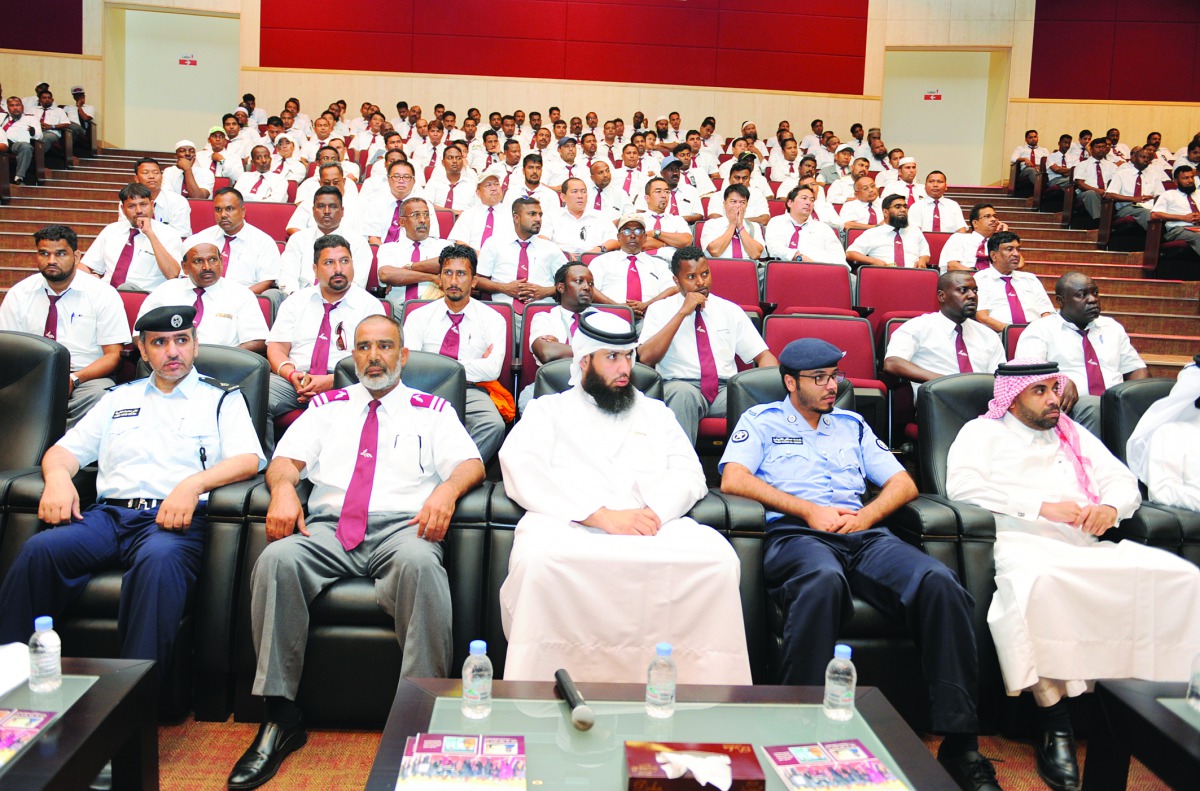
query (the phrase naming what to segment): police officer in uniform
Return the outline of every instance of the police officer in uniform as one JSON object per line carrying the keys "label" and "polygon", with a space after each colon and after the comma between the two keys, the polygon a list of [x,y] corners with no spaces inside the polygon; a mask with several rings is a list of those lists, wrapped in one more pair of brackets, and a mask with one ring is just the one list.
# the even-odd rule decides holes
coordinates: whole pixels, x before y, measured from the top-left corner
{"label": "police officer in uniform", "polygon": [[[406,387],[399,378],[410,353],[403,346],[398,322],[388,316],[364,317],[353,332],[353,358],[360,383],[314,395],[309,407],[281,439],[265,477],[272,496],[265,525],[269,544],[252,570],[251,628],[258,661],[252,692],[266,697],[267,715],[251,745],[234,766],[227,783],[229,789],[253,789],[272,779],[285,757],[307,743],[304,722],[296,702],[309,628],[309,604],[324,589],[343,577],[374,577],[378,604],[395,618],[397,638],[403,651],[401,676],[447,677],[452,656],[451,603],[448,578],[442,564],[442,544],[458,499],[485,478],[479,453],[452,406],[440,398]],[[306,516],[296,490],[302,474],[313,483]]]}
{"label": "police officer in uniform", "polygon": [[[0,588],[0,643],[29,640],[35,616],[47,614],[57,617],[77,599],[96,570],[125,568],[118,617],[122,658],[155,660],[164,668],[169,662],[185,604],[200,567],[207,536],[206,501],[211,489],[252,477],[266,463],[243,396],[236,389],[203,376],[193,368],[197,347],[192,306],[165,306],[146,313],[135,325],[139,350],[152,369],[152,376],[111,389],[43,458],[44,491],[39,506],[39,519],[56,527],[39,532],[25,543]],[[71,478],[81,467],[98,462],[97,503],[83,509]]]}
{"label": "police officer in uniform", "polygon": [[[912,479],[857,413],[834,408],[838,383],[845,378],[836,367],[845,353],[826,341],[810,338],[790,342],[780,356],[780,372],[789,396],[783,401],[755,406],[742,414],[720,463],[722,491],[755,499],[768,509],[763,566],[769,594],[784,610],[782,684],[820,685],[840,628],[852,613],[851,594],[862,597],[890,618],[912,625],[930,692],[933,729],[946,735],[937,757],[964,790],[995,791],[999,788],[991,764],[978,753],[976,702],[978,668],[970,598],[947,567],[893,535],[881,522],[918,493]],[[882,487],[876,498],[864,507],[865,478]]]}

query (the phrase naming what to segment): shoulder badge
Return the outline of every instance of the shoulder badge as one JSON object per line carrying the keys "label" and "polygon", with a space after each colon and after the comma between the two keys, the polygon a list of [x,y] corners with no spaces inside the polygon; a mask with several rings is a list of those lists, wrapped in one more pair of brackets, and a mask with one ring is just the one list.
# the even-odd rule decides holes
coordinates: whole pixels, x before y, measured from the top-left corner
{"label": "shoulder badge", "polygon": [[349,401],[350,395],[346,389],[335,389],[318,394],[310,400],[308,408],[313,409],[332,402],[339,401]]}
{"label": "shoulder badge", "polygon": [[414,393],[410,399],[410,403],[413,407],[430,409],[440,412],[444,409],[447,403],[444,399],[427,393]]}
{"label": "shoulder badge", "polygon": [[738,443],[745,441],[749,436],[749,432],[743,428],[734,432],[731,436],[731,442]]}
{"label": "shoulder badge", "polygon": [[208,385],[228,393],[239,389],[237,385],[231,385],[220,381],[211,377],[200,376],[200,381]]}

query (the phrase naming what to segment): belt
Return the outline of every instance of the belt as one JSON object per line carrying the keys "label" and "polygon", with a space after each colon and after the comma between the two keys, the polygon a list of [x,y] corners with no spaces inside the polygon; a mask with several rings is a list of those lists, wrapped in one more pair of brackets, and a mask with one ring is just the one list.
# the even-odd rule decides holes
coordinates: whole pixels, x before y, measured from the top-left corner
{"label": "belt", "polygon": [[131,499],[113,499],[112,498],[99,500],[100,504],[134,510],[143,510],[156,509],[162,501],[154,499],[135,498]]}

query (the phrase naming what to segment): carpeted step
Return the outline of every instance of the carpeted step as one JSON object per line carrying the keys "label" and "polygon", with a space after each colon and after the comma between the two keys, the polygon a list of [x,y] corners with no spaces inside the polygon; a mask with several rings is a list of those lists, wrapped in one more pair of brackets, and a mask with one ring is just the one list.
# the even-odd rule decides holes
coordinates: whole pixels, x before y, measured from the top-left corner
{"label": "carpeted step", "polygon": [[1056,277],[1066,272],[1077,271],[1096,277],[1137,278],[1142,275],[1143,270],[1139,264],[1117,263],[1098,263],[1082,262],[1064,255],[1063,260],[1035,260],[1026,259],[1025,271],[1039,275],[1052,275]]}
{"label": "carpeted step", "polygon": [[1173,336],[1195,336],[1200,339],[1200,315],[1158,314],[1119,312],[1106,305],[1103,314],[1121,323],[1129,334]]}
{"label": "carpeted step", "polygon": [[[19,234],[27,236],[47,225],[45,221],[24,219],[11,219],[7,212],[0,213],[0,233],[9,234]],[[107,223],[95,222],[73,222],[70,227],[77,232],[93,236],[98,234]],[[108,221],[116,221],[115,214]]]}
{"label": "carpeted step", "polygon": [[[1160,297],[1179,298],[1192,300],[1200,298],[1200,281],[1155,280],[1142,277],[1140,269],[1137,274],[1131,277],[1094,276],[1095,281],[1100,290],[1102,299],[1112,294],[1134,295],[1150,297]],[[1054,285],[1061,272],[1035,272],[1049,293],[1053,293]],[[1027,271],[1034,272],[1027,264]]]}
{"label": "carpeted step", "polygon": [[1130,338],[1133,346],[1141,355],[1165,355],[1190,357],[1200,351],[1200,336],[1186,336],[1130,333]]}
{"label": "carpeted step", "polygon": [[35,221],[45,224],[70,224],[74,222],[97,222],[106,223],[114,221],[118,218],[119,208],[115,199],[102,201],[41,201],[35,202],[26,200],[19,203],[15,197],[11,205],[0,210],[0,215],[6,219]]}

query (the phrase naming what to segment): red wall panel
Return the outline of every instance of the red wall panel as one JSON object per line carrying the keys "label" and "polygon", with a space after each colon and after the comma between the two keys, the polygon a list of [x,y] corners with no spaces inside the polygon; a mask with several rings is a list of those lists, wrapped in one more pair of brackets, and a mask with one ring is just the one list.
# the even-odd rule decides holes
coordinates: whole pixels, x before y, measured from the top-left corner
{"label": "red wall panel", "polygon": [[[847,0],[828,10],[800,12],[772,0],[691,0],[683,7],[678,0],[506,0],[459,0],[452,4],[396,0],[336,0],[337,12],[331,15],[327,0],[261,0],[260,63],[266,67],[412,72],[691,85],[860,94],[862,90],[868,0]],[[338,45],[328,45],[333,32]]]}
{"label": "red wall panel", "polygon": [[[0,17],[0,48],[18,49],[73,54],[82,54],[82,0],[39,0],[39,2],[5,2]],[[51,90],[56,91],[55,100],[59,103],[70,101],[70,85],[52,85]],[[32,93],[35,85],[5,86],[10,95],[24,96]]]}
{"label": "red wall panel", "polygon": [[1036,5],[1030,88],[1031,98],[1112,100],[1119,101],[1200,101],[1200,4],[1194,0],[1057,0]]}

